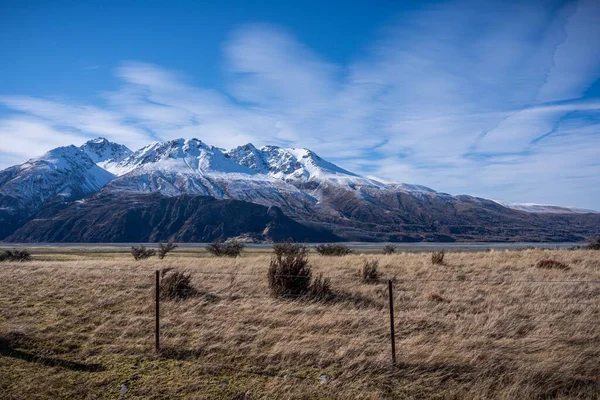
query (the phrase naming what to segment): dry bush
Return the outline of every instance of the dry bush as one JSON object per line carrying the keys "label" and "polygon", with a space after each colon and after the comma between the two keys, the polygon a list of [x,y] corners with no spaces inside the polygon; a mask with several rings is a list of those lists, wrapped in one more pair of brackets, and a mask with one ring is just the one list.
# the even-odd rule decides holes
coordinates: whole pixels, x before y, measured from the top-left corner
{"label": "dry bush", "polygon": [[131,247],[131,253],[135,260],[140,260],[147,259],[155,255],[156,251],[153,249],[148,249],[144,246],[142,245],[138,247],[134,246]]}
{"label": "dry bush", "polygon": [[331,285],[331,278],[324,278],[322,274],[318,274],[312,281],[309,287],[308,294],[311,298],[318,300],[324,300],[330,297],[333,293]]}
{"label": "dry bush", "polygon": [[293,254],[304,251],[305,247],[296,243],[290,242],[282,242],[280,243],[275,243],[273,246],[273,251],[275,255],[289,254]]}
{"label": "dry bush", "polygon": [[568,265],[559,261],[552,259],[543,259],[545,260],[541,260],[535,265],[539,268],[550,269],[563,269],[561,270],[569,269]]}
{"label": "dry bush", "polygon": [[342,256],[347,255],[352,253],[352,250],[348,246],[341,244],[322,244],[324,245],[319,245],[314,248],[320,255],[331,256]]}
{"label": "dry bush", "polygon": [[178,245],[174,244],[173,241],[170,241],[166,244],[159,243],[158,256],[159,259],[164,259],[168,253],[172,251],[178,247]]}
{"label": "dry bush", "polygon": [[28,250],[23,249],[14,249],[10,250],[6,250],[0,253],[0,262],[5,261],[20,261],[18,262],[31,261],[32,259],[31,255]]}
{"label": "dry bush", "polygon": [[274,253],[271,259],[268,274],[268,278],[271,295],[275,297],[292,297],[305,295],[313,299],[322,300],[327,298],[332,295],[331,280],[325,277],[321,274],[312,279],[312,274],[311,267],[308,261],[308,249],[302,245],[288,242],[274,245],[273,247]]}
{"label": "dry bush", "polygon": [[600,237],[596,237],[591,243],[586,246],[587,249],[594,250],[600,250]]}
{"label": "dry bush", "polygon": [[198,291],[192,284],[190,274],[174,270],[170,270],[164,273],[163,273],[160,282],[159,290],[161,299],[166,300],[182,300],[194,296]]}
{"label": "dry bush", "polygon": [[380,276],[378,269],[379,262],[376,258],[371,260],[365,260],[361,269],[360,272],[361,279],[363,283],[375,283],[379,282]]}
{"label": "dry bush", "polygon": [[382,250],[383,254],[388,255],[394,254],[396,250],[396,246],[392,245],[385,245]]}
{"label": "dry bush", "polygon": [[215,256],[222,257],[238,257],[242,252],[244,248],[244,244],[240,242],[236,241],[220,242],[222,241],[216,241],[207,246],[207,251]]}
{"label": "dry bush", "polygon": [[438,252],[433,252],[431,256],[431,260],[432,264],[437,265],[443,265],[444,263],[445,251],[443,250]]}
{"label": "dry bush", "polygon": [[294,245],[288,247],[286,252],[280,251],[272,256],[268,272],[268,278],[270,291],[272,296],[276,297],[295,296],[308,294],[312,276],[311,268],[308,259],[308,251],[304,245]]}

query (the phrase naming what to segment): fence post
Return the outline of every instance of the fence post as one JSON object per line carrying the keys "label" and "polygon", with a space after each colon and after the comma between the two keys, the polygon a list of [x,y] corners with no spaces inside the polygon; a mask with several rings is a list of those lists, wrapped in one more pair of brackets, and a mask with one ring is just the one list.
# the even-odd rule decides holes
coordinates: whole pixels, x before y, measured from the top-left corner
{"label": "fence post", "polygon": [[155,279],[156,283],[155,290],[155,348],[156,352],[160,352],[160,313],[159,315],[160,307],[160,271],[156,269],[155,274]]}
{"label": "fence post", "polygon": [[392,284],[392,280],[388,280],[389,296],[389,301],[390,321],[391,339],[391,343],[392,359],[393,365],[396,365],[396,359],[395,338],[394,315],[393,292]]}

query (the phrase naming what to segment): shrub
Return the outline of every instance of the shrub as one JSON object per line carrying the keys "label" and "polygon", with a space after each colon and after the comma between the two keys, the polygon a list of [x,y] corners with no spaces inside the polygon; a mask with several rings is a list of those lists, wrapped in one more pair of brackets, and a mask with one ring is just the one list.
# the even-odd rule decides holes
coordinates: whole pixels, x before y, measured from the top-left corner
{"label": "shrub", "polygon": [[312,276],[311,268],[308,259],[308,251],[305,246],[299,245],[295,245],[286,248],[287,252],[278,247],[282,251],[276,252],[272,257],[268,272],[269,287],[272,296],[276,297],[295,296],[308,294]]}
{"label": "shrub", "polygon": [[556,260],[550,259],[543,259],[545,260],[541,260],[535,265],[539,268],[550,269],[566,269],[570,268],[566,264]]}
{"label": "shrub", "polygon": [[166,245],[159,243],[158,255],[159,259],[164,259],[168,253],[172,251],[176,248],[179,247],[171,241],[169,241]]}
{"label": "shrub", "polygon": [[437,265],[443,265],[444,263],[445,251],[443,250],[438,252],[433,252],[431,256],[431,260],[432,264]]}
{"label": "shrub", "polygon": [[280,242],[282,243],[277,243],[273,245],[273,251],[275,255],[292,254],[296,254],[300,252],[307,250],[305,247],[299,244],[291,242]]}
{"label": "shrub", "polygon": [[378,260],[374,259],[372,260],[365,260],[362,268],[360,272],[361,279],[363,283],[374,283],[378,282],[380,277],[378,270]]}
{"label": "shrub", "polygon": [[160,282],[159,290],[161,299],[183,300],[196,294],[197,290],[192,284],[191,279],[191,275],[174,270],[170,270],[163,273]]}
{"label": "shrub", "polygon": [[153,249],[148,249],[144,246],[142,245],[138,247],[134,246],[131,247],[131,253],[135,260],[141,260],[149,258],[155,255],[157,252]]}
{"label": "shrub", "polygon": [[20,261],[18,262],[30,261],[32,258],[30,252],[24,249],[14,249],[10,250],[6,250],[0,253],[0,261]]}
{"label": "shrub", "polygon": [[216,241],[207,246],[207,251],[215,256],[222,257],[236,257],[240,255],[244,248],[244,244],[240,242],[236,241],[223,242],[219,241]]}
{"label": "shrub", "polygon": [[308,292],[309,296],[315,299],[322,300],[327,298],[332,295],[331,280],[330,278],[324,278],[320,273],[316,278],[315,277],[310,285]]}
{"label": "shrub", "polygon": [[382,249],[383,253],[383,254],[388,255],[394,254],[396,249],[396,246],[392,245],[387,245]]}
{"label": "shrub", "polygon": [[600,250],[600,237],[596,237],[591,243],[586,246],[587,249],[596,250]]}
{"label": "shrub", "polygon": [[331,256],[343,256],[352,253],[352,250],[348,246],[341,244],[322,244],[324,245],[319,245],[315,248],[318,253],[322,255]]}

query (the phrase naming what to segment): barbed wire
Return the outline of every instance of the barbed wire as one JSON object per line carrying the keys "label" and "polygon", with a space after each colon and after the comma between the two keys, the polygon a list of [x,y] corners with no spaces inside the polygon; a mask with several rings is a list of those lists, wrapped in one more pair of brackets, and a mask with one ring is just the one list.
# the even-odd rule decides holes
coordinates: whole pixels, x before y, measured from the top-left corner
{"label": "barbed wire", "polygon": [[[93,267],[77,265],[33,265],[23,264],[21,265],[9,264],[1,267],[5,268],[11,268],[18,270],[23,270],[27,268],[34,269],[53,269],[76,270],[90,270],[98,272],[123,271],[127,272],[144,273],[154,273],[154,269],[138,266],[140,267]],[[135,269],[137,268],[145,268],[143,269]]]}
{"label": "barbed wire", "polygon": [[[496,285],[520,283],[535,283],[552,284],[575,283],[586,283],[599,284],[600,280],[570,280],[566,279],[556,280],[524,280],[476,279],[456,278],[452,279],[444,278],[400,278],[396,276],[391,278],[380,278],[381,283],[391,279],[396,284],[401,284],[405,282],[431,282],[446,283],[450,282],[463,283],[486,283]],[[152,269],[134,269],[137,268],[147,268],[145,267],[99,267],[55,265],[17,265],[7,265],[18,269],[25,268],[40,269],[38,268],[57,269],[88,270],[99,272],[124,271],[138,274],[147,273],[151,273],[157,270]],[[198,271],[188,267],[180,269],[183,272],[192,272],[196,274],[211,276],[225,276],[234,278],[238,276],[248,276],[263,277],[267,276],[267,272],[261,273],[228,272],[224,271]],[[356,282],[360,282],[360,277],[356,276],[340,275],[322,275],[322,278],[334,280],[346,280]],[[300,278],[307,279],[306,275],[277,274],[278,277],[287,278]],[[313,276],[320,276],[317,272]],[[166,266],[165,270],[171,268]]]}

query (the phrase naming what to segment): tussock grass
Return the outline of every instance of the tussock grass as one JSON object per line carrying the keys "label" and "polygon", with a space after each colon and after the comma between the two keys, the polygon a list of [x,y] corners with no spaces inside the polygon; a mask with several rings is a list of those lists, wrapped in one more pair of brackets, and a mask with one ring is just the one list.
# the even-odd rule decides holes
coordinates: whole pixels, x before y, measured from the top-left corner
{"label": "tussock grass", "polygon": [[586,249],[595,250],[600,250],[600,237],[596,237],[593,241],[586,246],[588,248]]}
{"label": "tussock grass", "polygon": [[442,265],[444,264],[445,252],[444,250],[440,250],[442,251],[437,251],[432,253],[431,256],[431,263],[434,265]]}
{"label": "tussock grass", "polygon": [[321,255],[326,256],[343,256],[351,254],[354,251],[346,245],[342,244],[323,244],[315,247],[315,251]]}
{"label": "tussock grass", "polygon": [[562,269],[564,270],[569,268],[570,267],[566,264],[562,262],[552,259],[543,259],[545,260],[541,260],[535,265],[539,268],[552,269]]}
{"label": "tussock grass", "polygon": [[32,259],[31,255],[29,251],[25,249],[11,249],[0,252],[0,262],[7,261],[20,261],[22,262],[27,261],[31,261]]}
{"label": "tussock grass", "polygon": [[197,294],[198,292],[197,288],[192,284],[192,278],[190,273],[173,270],[163,270],[164,273],[161,274],[159,291],[161,299],[166,300],[183,300],[191,297]]}
{"label": "tussock grass", "polygon": [[363,283],[375,283],[379,282],[380,278],[379,269],[378,271],[379,265],[379,259],[371,259],[369,260],[364,260],[363,265],[360,271],[360,276]]}
{"label": "tussock grass", "polygon": [[396,246],[392,245],[387,245],[382,248],[382,253],[386,255],[390,255],[395,253],[396,251]]}
{"label": "tussock grass", "polygon": [[[0,269],[0,392],[4,398],[118,398],[121,385],[128,383],[125,398],[189,398],[226,399],[247,394],[252,399],[292,398],[352,399],[471,398],[504,399],[598,399],[600,368],[600,284],[600,253],[586,250],[562,251],[526,250],[450,254],[445,265],[431,265],[431,253],[404,253],[382,256],[378,270],[383,278],[398,276],[394,286],[398,366],[390,367],[387,289],[384,285],[364,285],[355,275],[365,259],[361,256],[332,257],[308,255],[314,276],[330,277],[336,292],[335,300],[324,302],[301,302],[270,298],[267,276],[271,254],[251,255],[236,259],[211,257],[192,258],[174,253],[163,260],[153,258],[141,263],[125,258],[98,260],[51,261],[5,262]],[[191,285],[219,296],[216,302],[197,295],[184,301],[165,301],[161,305],[162,354],[153,353],[154,270],[165,268],[189,272]],[[554,259],[570,266],[569,270],[536,268],[540,259]],[[327,384],[318,384],[322,373],[330,377]]]}
{"label": "tussock grass", "polygon": [[220,257],[232,257],[234,258],[240,256],[245,247],[242,242],[235,241],[231,241],[225,242],[217,241],[208,245],[206,249],[210,253],[215,256]]}
{"label": "tussock grass", "polygon": [[[152,249],[148,249],[144,246],[142,245],[140,246],[132,246],[131,249],[131,254],[137,262],[138,261],[147,259],[156,255],[156,250]],[[163,258],[165,257],[160,257]]]}

